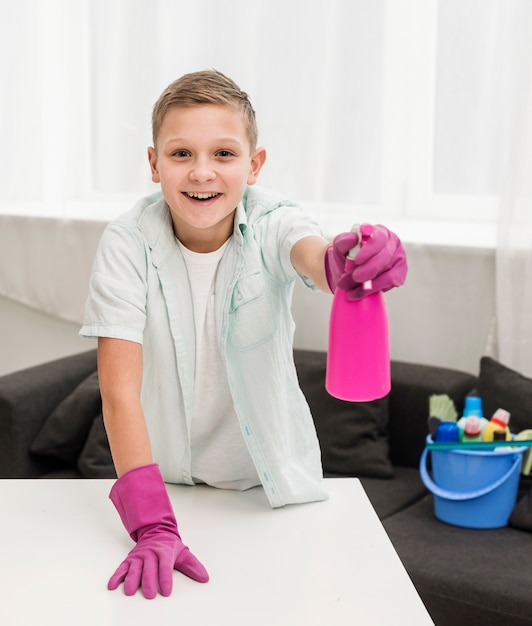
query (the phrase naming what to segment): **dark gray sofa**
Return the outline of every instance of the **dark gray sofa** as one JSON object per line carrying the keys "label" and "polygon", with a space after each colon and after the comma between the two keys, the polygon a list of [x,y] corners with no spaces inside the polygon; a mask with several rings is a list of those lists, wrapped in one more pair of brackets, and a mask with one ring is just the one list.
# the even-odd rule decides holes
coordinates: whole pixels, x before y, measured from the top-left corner
{"label": "dark gray sofa", "polygon": [[[419,478],[418,464],[427,433],[428,401],[431,394],[449,394],[460,412],[466,395],[474,389],[485,392],[487,403],[510,402],[511,397],[494,396],[495,380],[504,379],[502,394],[508,393],[518,374],[490,361],[484,361],[478,377],[450,369],[392,361],[392,388],[388,397],[372,403],[353,404],[331,398],[324,389],[325,353],[295,350],[295,360],[301,386],[311,407],[322,449],[325,476],[358,476],[420,595],[437,625],[532,625],[532,560],[528,558],[532,542],[531,533],[510,526],[494,530],[472,530],[446,525],[434,518],[432,497]],[[102,420],[96,373],[96,351],[90,351],[0,377],[0,478],[55,477],[114,477]],[[532,396],[532,381],[520,377],[517,381],[527,402]],[[532,428],[532,416],[520,416],[518,426]],[[511,381],[503,378],[509,371],[513,377]],[[522,494],[528,487],[523,478]]]}

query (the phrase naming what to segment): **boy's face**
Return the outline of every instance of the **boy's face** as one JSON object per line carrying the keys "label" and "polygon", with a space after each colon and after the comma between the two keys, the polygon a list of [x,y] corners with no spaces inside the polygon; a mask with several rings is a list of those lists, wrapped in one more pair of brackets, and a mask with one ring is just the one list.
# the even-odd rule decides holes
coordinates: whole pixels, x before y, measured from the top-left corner
{"label": "boy's face", "polygon": [[243,195],[246,185],[254,185],[265,159],[265,151],[259,147],[252,155],[242,115],[238,109],[227,106],[206,104],[196,106],[170,108],[166,115],[157,138],[157,151],[153,148],[147,149],[153,181],[160,184],[162,192],[170,208],[176,234],[182,243],[191,249],[200,252],[209,252],[218,248],[232,235],[235,210]]}

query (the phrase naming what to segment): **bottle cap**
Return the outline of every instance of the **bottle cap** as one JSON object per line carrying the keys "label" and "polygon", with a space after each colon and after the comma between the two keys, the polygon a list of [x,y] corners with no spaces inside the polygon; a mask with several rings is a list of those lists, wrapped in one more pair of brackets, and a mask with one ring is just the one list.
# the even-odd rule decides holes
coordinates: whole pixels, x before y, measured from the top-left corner
{"label": "bottle cap", "polygon": [[459,441],[459,430],[457,424],[454,422],[441,422],[438,427],[436,433],[436,442],[455,442]]}
{"label": "bottle cap", "polygon": [[482,428],[480,419],[476,416],[468,416],[465,422],[464,429],[464,433],[468,436],[472,436],[472,437],[480,435]]}
{"label": "bottle cap", "polygon": [[483,417],[482,400],[479,396],[467,396],[465,399],[465,404],[463,414],[464,418],[465,417],[472,415],[474,416]]}
{"label": "bottle cap", "polygon": [[508,425],[510,417],[510,413],[502,408],[496,410],[491,419],[494,422],[501,425],[504,429]]}

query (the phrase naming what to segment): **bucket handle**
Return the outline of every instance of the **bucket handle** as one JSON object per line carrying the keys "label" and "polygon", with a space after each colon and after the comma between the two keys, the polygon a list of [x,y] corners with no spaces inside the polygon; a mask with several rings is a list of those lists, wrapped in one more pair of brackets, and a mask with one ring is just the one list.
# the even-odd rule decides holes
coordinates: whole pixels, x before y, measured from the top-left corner
{"label": "bucket handle", "polygon": [[426,487],[435,495],[450,500],[459,501],[473,499],[487,494],[493,491],[505,482],[515,471],[517,467],[521,462],[521,455],[516,455],[515,461],[507,472],[493,483],[481,489],[468,492],[454,492],[446,490],[438,486],[429,476],[426,464],[429,450],[425,448],[420,459],[420,466],[419,466],[421,478]]}

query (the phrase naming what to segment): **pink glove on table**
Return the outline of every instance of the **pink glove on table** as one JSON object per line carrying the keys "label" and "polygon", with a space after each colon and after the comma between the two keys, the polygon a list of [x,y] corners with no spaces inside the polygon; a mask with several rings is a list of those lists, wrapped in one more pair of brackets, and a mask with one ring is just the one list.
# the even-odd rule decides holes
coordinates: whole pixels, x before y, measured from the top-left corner
{"label": "pink glove on table", "polygon": [[[365,241],[352,260],[348,258],[349,252],[359,244],[359,234],[355,232],[347,232],[337,235],[327,250],[325,256],[325,270],[328,283],[332,293],[338,287],[348,291],[347,299],[356,300],[378,291],[385,291],[403,284],[406,278],[407,270],[406,254],[398,236],[382,225],[372,226],[364,223],[359,229]],[[371,287],[367,288],[363,285],[368,281],[372,281]]]}
{"label": "pink glove on table", "polygon": [[172,590],[173,572],[174,568],[199,582],[208,582],[209,576],[204,567],[182,542],[178,531],[177,524],[162,476],[157,464],[151,464],[130,470],[121,476],[112,487],[109,497],[115,506],[126,529],[136,544],[108,582],[108,589],[115,590],[123,581],[125,595],[133,595],[141,586],[145,597],[151,599],[155,597],[159,588],[162,596],[169,596]]}

